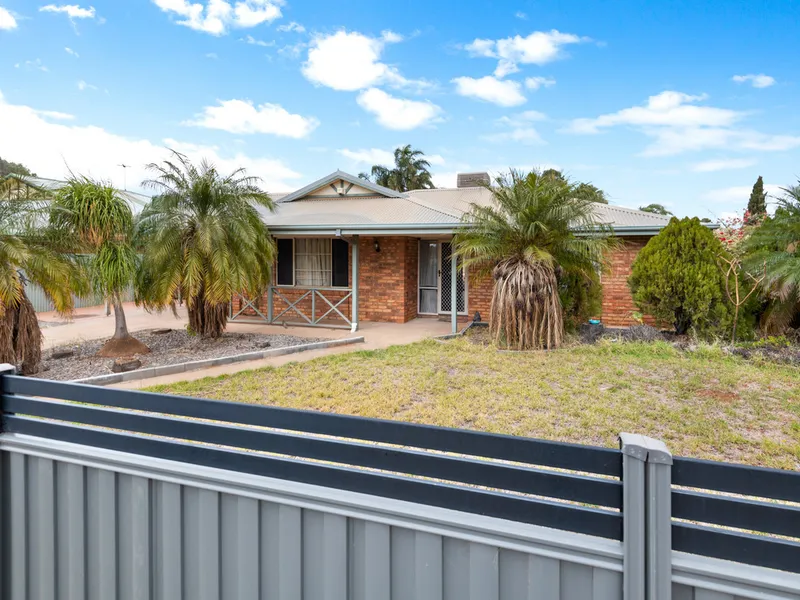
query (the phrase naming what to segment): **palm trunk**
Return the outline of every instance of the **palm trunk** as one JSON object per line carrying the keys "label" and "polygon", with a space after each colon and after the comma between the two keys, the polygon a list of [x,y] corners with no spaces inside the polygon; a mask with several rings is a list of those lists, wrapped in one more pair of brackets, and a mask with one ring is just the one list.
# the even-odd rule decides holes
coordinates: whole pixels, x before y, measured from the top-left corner
{"label": "palm trunk", "polygon": [[113,299],[113,304],[115,319],[115,331],[113,339],[120,340],[126,339],[130,337],[129,331],[128,331],[126,319],[123,307],[121,302],[119,296],[115,295]]}

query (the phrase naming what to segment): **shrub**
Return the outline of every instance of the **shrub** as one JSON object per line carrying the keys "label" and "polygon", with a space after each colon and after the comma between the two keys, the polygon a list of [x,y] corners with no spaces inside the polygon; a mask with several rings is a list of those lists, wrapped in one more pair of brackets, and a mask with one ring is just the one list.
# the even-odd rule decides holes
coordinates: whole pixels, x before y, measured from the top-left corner
{"label": "shrub", "polygon": [[602,309],[602,288],[597,272],[592,271],[587,275],[572,273],[562,273],[559,277],[559,294],[563,311],[565,329],[570,332],[576,331],[591,318],[599,316]]}
{"label": "shrub", "polygon": [[632,266],[632,273],[628,281],[635,302],[642,311],[651,314],[659,320],[672,324],[677,334],[684,334],[693,328],[701,334],[721,329],[728,321],[728,310],[724,303],[724,287],[723,274],[718,264],[718,259],[725,251],[712,232],[696,218],[673,219],[662,232],[651,239],[638,255]]}

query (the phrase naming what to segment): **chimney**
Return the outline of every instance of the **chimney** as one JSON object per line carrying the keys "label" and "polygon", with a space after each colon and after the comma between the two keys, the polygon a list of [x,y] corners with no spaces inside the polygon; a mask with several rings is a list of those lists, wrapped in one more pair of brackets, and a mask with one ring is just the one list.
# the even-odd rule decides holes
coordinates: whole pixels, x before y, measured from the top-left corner
{"label": "chimney", "polygon": [[484,172],[474,172],[470,173],[461,173],[457,174],[457,188],[476,187],[481,185],[490,183],[490,179],[488,173]]}

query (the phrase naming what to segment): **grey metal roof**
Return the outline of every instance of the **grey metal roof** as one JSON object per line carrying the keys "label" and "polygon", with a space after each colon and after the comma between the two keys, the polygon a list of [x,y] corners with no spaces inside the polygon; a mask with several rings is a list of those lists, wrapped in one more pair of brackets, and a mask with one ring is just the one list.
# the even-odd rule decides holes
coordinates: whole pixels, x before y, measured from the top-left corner
{"label": "grey metal roof", "polygon": [[[463,226],[463,215],[469,211],[472,204],[489,205],[493,200],[492,191],[484,187],[442,188],[410,191],[403,194],[390,190],[393,195],[388,197],[383,191],[371,197],[335,198],[315,199],[311,197],[299,199],[324,185],[340,179],[367,187],[366,182],[340,171],[336,172],[289,195],[271,194],[276,203],[276,213],[260,209],[267,226],[276,233],[291,231],[316,231],[326,234],[333,230],[362,229],[369,226],[371,231],[378,231],[383,227],[388,232],[403,226],[407,230],[427,231],[434,227],[438,230],[451,232]],[[597,203],[595,208],[598,219],[621,233],[654,234],[669,223],[670,217],[617,206]]]}
{"label": "grey metal roof", "polygon": [[[46,178],[25,176],[15,174],[11,174],[6,177],[15,179],[33,188],[47,192],[56,192],[68,184],[66,181]],[[138,206],[143,207],[149,203],[151,199],[149,196],[135,192],[118,190],[119,195],[130,203]]]}
{"label": "grey metal roof", "polygon": [[360,178],[339,170],[338,170],[296,191],[281,197],[280,202],[291,202],[308,194],[321,187],[326,186],[336,181],[343,180],[371,191],[380,196],[396,198],[402,198],[403,194],[394,190],[379,185],[367,180]]}

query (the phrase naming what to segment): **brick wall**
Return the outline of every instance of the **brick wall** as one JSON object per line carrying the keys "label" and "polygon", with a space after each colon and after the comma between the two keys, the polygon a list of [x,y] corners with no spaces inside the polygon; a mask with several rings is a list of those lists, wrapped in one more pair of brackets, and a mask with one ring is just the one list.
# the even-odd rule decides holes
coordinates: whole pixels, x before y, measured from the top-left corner
{"label": "brick wall", "polygon": [[[418,295],[418,239],[410,237],[384,237],[362,236],[359,241],[359,321],[370,321],[404,323],[417,317]],[[637,311],[627,283],[633,261],[649,238],[640,236],[623,238],[623,246],[610,256],[610,270],[602,275],[603,297],[601,319],[606,326],[623,327],[635,323],[630,314]],[[470,276],[468,288],[468,316],[459,316],[459,323],[471,321],[476,311],[480,312],[482,320],[488,321],[494,282],[490,276]],[[298,298],[306,290],[281,288],[281,292],[291,300]],[[348,292],[331,291],[322,293],[334,304]],[[306,297],[298,306],[307,315],[311,315],[311,299]],[[277,297],[274,302],[274,314],[278,315],[288,305]],[[317,316],[327,311],[329,306],[318,297],[316,303]],[[349,298],[338,308],[349,318],[351,314],[351,304]],[[258,310],[267,315],[266,297],[258,301]],[[290,311],[282,319],[300,321],[300,317]],[[234,313],[242,307],[239,300],[234,302]],[[376,252],[374,246],[377,239],[381,252]],[[646,322],[653,323],[652,319],[645,317]],[[256,315],[251,309],[246,314]],[[337,314],[332,316],[340,321]]]}
{"label": "brick wall", "polygon": [[[610,270],[602,275],[603,292],[602,311],[601,319],[606,326],[617,327],[627,327],[637,322],[630,315],[638,310],[634,302],[627,282],[634,259],[650,238],[642,236],[621,238],[623,244],[621,248],[613,251],[610,257]],[[649,317],[645,317],[646,322],[653,324],[654,320]]]}

